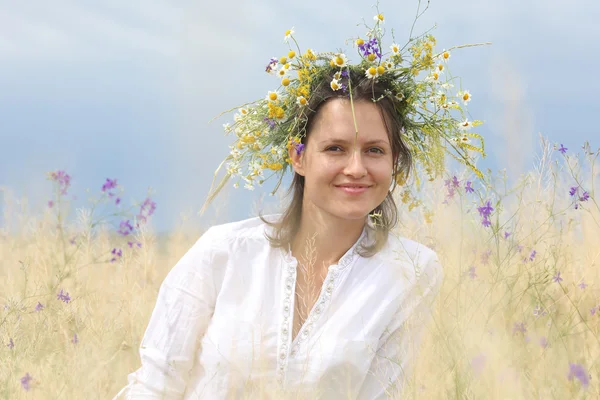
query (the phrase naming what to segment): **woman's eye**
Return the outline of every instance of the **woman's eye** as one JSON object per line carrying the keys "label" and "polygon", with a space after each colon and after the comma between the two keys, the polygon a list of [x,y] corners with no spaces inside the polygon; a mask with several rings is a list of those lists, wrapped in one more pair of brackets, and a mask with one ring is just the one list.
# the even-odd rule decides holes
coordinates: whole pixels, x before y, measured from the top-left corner
{"label": "woman's eye", "polygon": [[[376,153],[382,154],[385,152],[382,149],[376,147],[369,149],[370,151],[375,150],[376,150]],[[335,149],[342,149],[338,146],[331,146],[327,148],[327,151],[335,151]]]}
{"label": "woman's eye", "polygon": [[377,150],[378,153],[383,154],[384,152],[382,149],[378,148],[371,148],[371,150]]}

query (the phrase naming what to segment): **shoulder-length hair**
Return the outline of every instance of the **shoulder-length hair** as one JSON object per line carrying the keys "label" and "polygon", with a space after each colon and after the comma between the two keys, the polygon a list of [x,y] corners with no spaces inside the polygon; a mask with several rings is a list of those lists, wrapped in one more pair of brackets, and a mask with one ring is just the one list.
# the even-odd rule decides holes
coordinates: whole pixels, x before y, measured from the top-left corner
{"label": "shoulder-length hair", "polygon": [[[359,73],[351,70],[348,78],[352,92],[352,101],[374,101],[381,113],[392,149],[393,163],[393,184],[384,201],[368,214],[378,214],[377,223],[372,226],[367,223],[367,230],[374,230],[374,241],[369,245],[361,245],[357,247],[357,252],[364,257],[371,257],[384,247],[387,242],[389,232],[397,225],[398,221],[397,207],[393,198],[393,194],[397,186],[398,181],[405,182],[412,169],[413,159],[409,149],[402,139],[403,125],[397,110],[401,108],[400,100],[393,96],[391,88],[387,83],[370,79]],[[259,217],[264,223],[273,228],[273,234],[264,233],[272,247],[288,249],[300,227],[305,183],[305,177],[295,172],[293,180],[285,195],[289,200],[281,217],[276,221],[267,221],[259,211]],[[305,129],[306,133],[301,142],[306,145],[311,133],[311,129],[323,104],[331,98],[349,98],[348,89],[342,94],[338,91],[333,91],[324,78],[319,85],[313,90],[311,97],[303,115],[306,122]]]}

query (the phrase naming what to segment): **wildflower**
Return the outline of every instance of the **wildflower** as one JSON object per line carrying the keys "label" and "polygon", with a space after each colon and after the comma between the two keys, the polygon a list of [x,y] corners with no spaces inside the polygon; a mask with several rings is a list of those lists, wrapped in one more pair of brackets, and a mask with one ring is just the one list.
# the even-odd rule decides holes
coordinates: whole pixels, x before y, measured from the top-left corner
{"label": "wildflower", "polygon": [[589,198],[589,194],[586,190],[581,197],[578,199],[581,201],[587,201]]}
{"label": "wildflower", "polygon": [[113,189],[117,187],[117,181],[116,179],[110,180],[112,179],[107,178],[105,183],[103,184],[102,188],[102,192],[107,192],[105,191]]}
{"label": "wildflower", "polygon": [[374,20],[378,23],[383,23],[384,21],[384,16],[381,14],[376,14],[378,15],[374,16]]}
{"label": "wildflower", "polygon": [[593,317],[596,313],[597,310],[598,312],[598,307],[594,306],[596,307],[592,307],[590,310],[590,313]]}
{"label": "wildflower", "polygon": [[445,62],[447,62],[449,59],[451,55],[449,51],[443,50],[443,51],[440,56],[441,59]]}
{"label": "wildflower", "polygon": [[529,257],[529,261],[533,261],[534,260],[537,253],[536,250],[532,250],[532,252],[531,252]]}
{"label": "wildflower", "polygon": [[285,34],[284,41],[287,42],[295,32],[294,29],[294,27],[292,27],[292,28],[286,31]]}
{"label": "wildflower", "polygon": [[330,86],[333,91],[336,91],[341,89],[342,88],[339,81],[340,80],[334,79],[330,82]]}
{"label": "wildflower", "polygon": [[483,253],[482,252],[481,259],[482,264],[487,265],[489,261],[489,258],[492,252],[489,248],[488,250]]}
{"label": "wildflower", "polygon": [[494,208],[490,206],[490,201],[488,200],[484,206],[480,207],[477,208],[478,212],[479,212],[481,217],[482,217],[482,222],[481,222],[484,227],[489,227],[491,224],[491,220],[490,222],[489,217],[494,210]]}
{"label": "wildflower", "polygon": [[466,106],[470,100],[472,97],[469,91],[467,90],[463,91],[458,92],[457,96],[463,101]]}
{"label": "wildflower", "polygon": [[7,346],[9,349],[13,349],[14,347],[14,342],[12,338],[11,339],[10,337],[9,342]]}
{"label": "wildflower", "polygon": [[304,150],[305,146],[304,144],[300,143],[299,143],[295,145],[295,147],[297,155],[301,155],[299,154]]}
{"label": "wildflower", "polygon": [[556,273],[553,277],[553,281],[557,283],[559,283],[564,280],[563,279],[560,275],[561,274],[560,271]]}
{"label": "wildflower", "polygon": [[54,204],[55,203],[51,200],[49,200],[48,203],[47,202],[49,208],[52,208]]}
{"label": "wildflower", "polygon": [[134,229],[129,220],[125,220],[127,221],[121,221],[120,224],[119,229],[117,232],[123,236],[126,236],[130,234],[133,230]]}
{"label": "wildflower", "polygon": [[122,257],[122,251],[121,249],[113,248],[111,252],[114,256],[110,261],[111,263],[116,261],[117,259]]}
{"label": "wildflower", "polygon": [[560,148],[557,150],[560,152],[564,155],[568,149],[569,148],[564,147],[563,144],[560,144]]}
{"label": "wildflower", "polygon": [[50,172],[48,175],[48,179],[58,183],[61,191],[61,194],[66,195],[67,191],[70,186],[70,182],[71,178],[65,171],[62,170],[54,172]]}
{"label": "wildflower", "polygon": [[346,55],[342,53],[337,53],[332,57],[331,61],[333,65],[337,67],[342,68],[346,66],[348,61]]}
{"label": "wildflower", "polygon": [[138,247],[139,248],[141,248],[142,244],[138,242],[136,243],[129,241],[127,243],[130,248],[132,248],[135,243]]}
{"label": "wildflower", "polygon": [[79,342],[78,337],[76,333],[74,333],[74,335],[71,341],[73,344],[77,344]]}
{"label": "wildflower", "polygon": [[467,130],[471,128],[472,127],[472,123],[467,120],[469,119],[465,119],[465,121],[459,123],[458,125],[459,129],[463,130]]}
{"label": "wildflower", "polygon": [[504,233],[504,239],[507,239],[511,234],[510,232],[506,231]]}
{"label": "wildflower", "polygon": [[548,342],[546,337],[543,336],[539,338],[539,343],[542,348],[547,348],[548,346]]}
{"label": "wildflower", "polygon": [[588,285],[583,281],[578,285],[581,289],[585,289]]}
{"label": "wildflower", "polygon": [[266,100],[273,102],[277,101],[278,97],[278,96],[277,92],[272,91],[268,91],[268,95],[266,96]]}
{"label": "wildflower", "polygon": [[40,311],[44,308],[44,305],[40,302],[38,302],[35,308],[35,311],[39,312]]}
{"label": "wildflower", "polygon": [[533,311],[533,315],[539,318],[539,317],[547,315],[547,312],[543,310],[542,309],[539,303]]}
{"label": "wildflower", "polygon": [[265,70],[268,73],[273,73],[273,72],[276,67],[278,62],[277,58],[272,57],[269,62]]}
{"label": "wildflower", "polygon": [[59,293],[57,295],[57,299],[62,301],[68,304],[71,299],[68,292],[64,292],[64,291],[62,288]]}
{"label": "wildflower", "polygon": [[474,191],[474,190],[471,185],[472,185],[472,183],[471,181],[467,181],[465,187],[465,192],[468,193],[473,193]]}
{"label": "wildflower", "polygon": [[270,129],[274,129],[276,126],[276,121],[271,118],[265,117],[263,120],[265,121],[270,128]]}
{"label": "wildflower", "polygon": [[397,44],[395,43],[391,45],[390,48],[394,54],[399,53],[400,49],[400,46]]}
{"label": "wildflower", "polygon": [[371,38],[368,42],[364,43],[364,42],[358,46],[361,51],[363,56],[366,57],[369,61],[373,61],[377,58],[381,59],[382,55],[380,51],[378,46],[378,42],[376,38]]}
{"label": "wildflower", "polygon": [[477,276],[476,272],[476,268],[475,266],[471,266],[469,269],[469,272],[468,272],[471,279],[475,279]]}
{"label": "wildflower", "polygon": [[379,76],[376,68],[375,67],[371,67],[367,69],[365,73],[365,76],[370,79],[373,79]]}
{"label": "wildflower", "polygon": [[246,183],[248,184],[244,185],[244,189],[245,188],[249,190],[254,190],[254,186],[250,183]]}
{"label": "wildflower", "polygon": [[527,330],[524,325],[524,322],[520,322],[522,323],[514,323],[513,330],[513,334],[518,333],[516,332],[526,333]]}
{"label": "wildflower", "polygon": [[20,379],[20,380],[22,388],[26,391],[28,391],[30,388],[30,383],[33,378],[32,377],[29,373],[25,373],[27,374]]}
{"label": "wildflower", "polygon": [[[156,209],[156,202],[152,201],[150,197],[147,197],[141,205],[139,214],[136,217],[140,220],[145,222],[149,216],[153,215],[153,214]],[[143,214],[147,212],[147,215]],[[138,225],[139,227],[139,222]]]}
{"label": "wildflower", "polygon": [[584,368],[581,364],[569,363],[569,369],[568,380],[572,381],[576,377],[580,382],[585,389],[589,384],[589,376],[586,372]]}
{"label": "wildflower", "polygon": [[298,96],[296,100],[296,103],[301,106],[306,106],[308,103],[305,97],[303,96]]}
{"label": "wildflower", "polygon": [[571,197],[574,196],[578,189],[577,187],[571,187],[569,193],[569,194]]}

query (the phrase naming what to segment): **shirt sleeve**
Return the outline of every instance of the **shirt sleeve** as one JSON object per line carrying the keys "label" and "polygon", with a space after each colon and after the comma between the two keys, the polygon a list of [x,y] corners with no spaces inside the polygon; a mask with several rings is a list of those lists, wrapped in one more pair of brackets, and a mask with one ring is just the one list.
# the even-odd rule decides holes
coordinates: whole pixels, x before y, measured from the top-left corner
{"label": "shirt sleeve", "polygon": [[202,338],[212,316],[216,295],[216,286],[214,282],[214,237],[211,227],[176,264],[168,274],[160,287],[156,303],[140,346],[141,368],[128,375],[128,385],[119,392],[113,400],[122,399],[181,399],[184,395],[191,370]]}
{"label": "shirt sleeve", "polygon": [[432,252],[432,256],[421,271],[417,272],[415,282],[399,308],[386,331],[380,339],[377,351],[372,361],[366,377],[361,387],[358,399],[379,400],[388,399],[400,392],[404,383],[409,379],[425,327],[430,320],[434,301],[439,291],[443,278],[443,271],[436,254]]}

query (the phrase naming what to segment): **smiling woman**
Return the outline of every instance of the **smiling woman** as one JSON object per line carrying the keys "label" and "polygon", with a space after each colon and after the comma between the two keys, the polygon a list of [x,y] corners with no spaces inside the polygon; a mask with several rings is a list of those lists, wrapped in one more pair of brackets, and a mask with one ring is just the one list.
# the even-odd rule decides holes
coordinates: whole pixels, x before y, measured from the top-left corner
{"label": "smiling woman", "polygon": [[[481,150],[468,143],[479,135],[466,133],[463,123],[451,116],[450,110],[463,110],[442,89],[438,80],[449,52],[433,53],[434,38],[428,35],[409,42],[413,60],[405,67],[399,46],[393,43],[387,58],[382,49],[383,15],[378,13],[366,40],[355,41],[362,62],[351,66],[345,53],[314,54],[310,49],[300,56],[292,47],[285,57],[270,59],[265,71],[281,78],[281,86],[251,107],[241,107],[233,125],[224,128],[238,137],[228,157],[227,176],[207,198],[209,204],[230,177],[241,177],[251,191],[265,181],[264,170],[270,170],[282,177],[288,167],[295,174],[288,192],[292,197],[283,212],[211,227],[171,270],[161,287],[155,308],[140,347],[141,369],[129,375],[129,383],[121,393],[125,398],[283,398],[299,394],[308,398],[384,399],[402,392],[408,382],[422,336],[444,275],[436,253],[423,245],[393,233],[399,214],[392,195],[399,184],[405,188],[415,160],[433,180],[443,169],[443,151],[449,151],[477,172],[467,150]],[[420,70],[429,73],[425,81],[415,81]],[[290,29],[284,38],[296,42]],[[249,173],[240,172],[244,163]]]}

